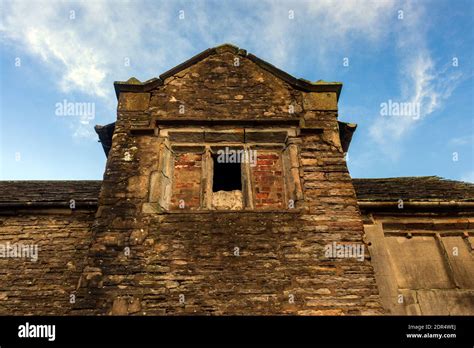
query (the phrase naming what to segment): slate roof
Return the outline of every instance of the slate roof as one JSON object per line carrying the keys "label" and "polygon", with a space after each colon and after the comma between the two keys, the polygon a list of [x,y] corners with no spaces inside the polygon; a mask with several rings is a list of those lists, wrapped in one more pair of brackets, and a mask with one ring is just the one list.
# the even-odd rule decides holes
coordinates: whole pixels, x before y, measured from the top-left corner
{"label": "slate roof", "polygon": [[[353,179],[354,185],[359,202],[395,202],[400,198],[406,201],[439,201],[474,202],[474,184],[444,179],[436,176],[429,176],[425,177],[409,177],[366,179]],[[102,181],[98,180],[84,180],[82,181],[0,181],[0,208],[11,207],[69,207],[69,200],[74,199],[78,207],[92,207],[97,205],[98,198]]]}
{"label": "slate roof", "polygon": [[27,206],[36,207],[69,207],[70,201],[73,198],[77,206],[93,206],[97,205],[98,198],[102,181],[83,180],[71,181],[51,181],[0,181],[0,208],[5,207]]}
{"label": "slate roof", "polygon": [[386,201],[396,201],[401,198],[405,201],[448,201],[467,202],[474,201],[474,184],[459,181],[449,180],[436,176],[425,176],[423,177],[401,177],[391,178],[363,179],[353,179],[353,183],[358,197],[358,201],[375,201],[379,202]]}

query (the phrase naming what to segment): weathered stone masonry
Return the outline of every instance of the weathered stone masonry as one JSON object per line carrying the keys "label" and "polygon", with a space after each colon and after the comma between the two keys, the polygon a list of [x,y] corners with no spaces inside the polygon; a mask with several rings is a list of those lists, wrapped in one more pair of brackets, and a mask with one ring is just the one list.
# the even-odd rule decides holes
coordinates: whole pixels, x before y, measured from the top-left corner
{"label": "weathered stone masonry", "polygon": [[[235,46],[225,45],[207,50],[154,79],[142,83],[135,79],[114,83],[118,99],[117,122],[96,129],[108,158],[103,181],[0,181],[0,252],[7,243],[39,245],[38,261],[0,257],[0,314],[119,315],[243,315],[474,314],[474,258],[473,254],[474,220],[474,185],[432,177],[373,179],[351,179],[344,159],[356,126],[338,120],[338,101],[342,84],[319,81],[315,83],[295,78]],[[328,258],[324,248],[335,243],[346,246],[365,245],[365,258]],[[224,150],[257,154],[253,160],[234,165],[222,164],[217,158]]]}
{"label": "weathered stone masonry", "polygon": [[[79,301],[74,310],[79,313],[122,314],[381,314],[373,270],[368,260],[361,262],[351,259],[327,260],[324,256],[324,246],[332,242],[362,243],[363,228],[339,136],[337,106],[340,84],[311,84],[275,74],[276,68],[260,64],[259,60],[232,46],[226,45],[205,52],[179,67],[144,85],[132,80],[125,84],[116,84],[119,98],[118,115],[101,191],[93,240],[78,294]],[[261,150],[256,167],[243,168],[249,187],[241,188],[246,201],[241,211],[214,210],[210,204],[205,167],[210,153],[225,145]],[[185,202],[185,209],[176,209],[180,198]],[[172,163],[164,164],[161,157],[172,157]],[[295,202],[294,209],[287,208],[289,199]],[[127,246],[130,250],[129,257],[123,252]],[[168,194],[171,200],[160,201]]]}
{"label": "weathered stone masonry", "polygon": [[[91,241],[91,230],[94,220],[94,213],[97,207],[97,190],[99,186],[88,181],[56,182],[30,181],[26,182],[3,182],[0,186],[0,245],[4,247],[10,245],[37,246],[37,260],[33,261],[29,258],[14,258],[0,257],[0,315],[36,315],[40,314],[55,315],[71,314],[71,295],[75,294],[78,282],[84,268],[84,264]],[[74,205],[74,210],[69,208]]]}

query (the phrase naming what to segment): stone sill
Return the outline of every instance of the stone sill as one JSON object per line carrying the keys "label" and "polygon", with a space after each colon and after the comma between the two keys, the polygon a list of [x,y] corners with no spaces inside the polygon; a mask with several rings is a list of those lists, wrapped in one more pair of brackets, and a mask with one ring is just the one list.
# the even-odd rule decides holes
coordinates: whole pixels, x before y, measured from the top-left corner
{"label": "stone sill", "polygon": [[301,214],[304,210],[302,208],[286,209],[253,209],[231,210],[161,210],[161,211],[156,208],[156,203],[145,203],[143,205],[142,212],[145,214],[155,214],[159,215],[172,214],[213,214],[244,213],[273,213],[271,214],[279,213]]}
{"label": "stone sill", "polygon": [[162,212],[162,214],[187,214],[192,213],[190,214],[197,213],[203,214],[224,213],[222,214],[229,213],[294,213],[294,214],[303,212],[302,211],[301,209],[282,210],[284,209],[276,210],[263,210],[249,209],[247,210],[193,210],[184,211],[180,210],[176,210],[166,211]]}

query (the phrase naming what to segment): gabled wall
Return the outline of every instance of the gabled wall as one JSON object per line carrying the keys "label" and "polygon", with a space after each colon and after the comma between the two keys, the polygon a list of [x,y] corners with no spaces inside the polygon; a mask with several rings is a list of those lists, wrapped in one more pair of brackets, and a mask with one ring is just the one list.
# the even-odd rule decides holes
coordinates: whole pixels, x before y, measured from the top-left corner
{"label": "gabled wall", "polygon": [[[373,269],[367,257],[362,262],[352,258],[326,258],[324,248],[334,242],[362,245],[363,228],[351,179],[348,172],[339,138],[337,115],[337,94],[332,92],[306,92],[292,86],[260,67],[235,48],[225,45],[208,57],[165,79],[162,85],[152,90],[120,93],[117,119],[101,192],[96,222],[93,229],[94,237],[80,285],[75,313],[82,314],[306,314],[318,315],[375,314],[382,312],[375,283]],[[167,187],[177,190],[176,176],[163,165],[163,157],[171,156],[179,162],[182,158],[163,148],[173,147],[173,140],[161,130],[171,127],[187,128],[193,126],[219,131],[224,127],[237,129],[294,127],[296,131],[281,144],[286,160],[282,179],[286,189],[296,201],[295,207],[288,210],[286,201],[263,210],[217,211],[205,209],[196,212],[162,209],[167,203],[158,204],[163,195],[174,195]],[[164,182],[168,185],[154,185],[154,179]],[[193,156],[191,151],[183,156]]]}

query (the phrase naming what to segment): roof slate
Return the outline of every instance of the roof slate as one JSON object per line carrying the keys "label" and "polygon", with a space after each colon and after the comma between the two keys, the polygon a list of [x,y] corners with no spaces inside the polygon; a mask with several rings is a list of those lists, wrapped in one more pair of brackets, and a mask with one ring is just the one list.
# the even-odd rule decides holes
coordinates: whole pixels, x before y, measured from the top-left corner
{"label": "roof slate", "polygon": [[73,181],[51,181],[0,181],[0,207],[7,207],[24,205],[31,206],[44,206],[57,207],[64,206],[68,207],[72,198],[77,205],[87,205],[91,206],[97,204],[99,194],[102,181],[83,180]]}
{"label": "roof slate", "polygon": [[460,181],[449,180],[436,176],[426,176],[422,177],[401,177],[391,178],[363,179],[353,179],[353,183],[357,194],[358,201],[395,201],[402,199],[405,201],[454,201],[465,202],[474,201],[474,184]]}
{"label": "roof slate", "polygon": [[[400,199],[407,201],[450,201],[469,202],[474,201],[474,184],[444,179],[436,176],[429,176],[425,177],[409,177],[364,179],[353,179],[354,185],[359,202],[377,202],[396,201]],[[99,194],[102,181],[98,180],[84,180],[80,181],[0,181],[0,208],[19,205],[28,206],[42,205],[55,206],[68,206],[71,199],[75,200],[76,204],[91,205],[97,204]]]}

